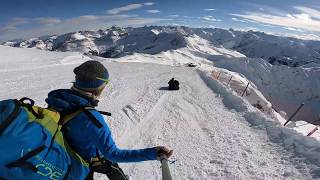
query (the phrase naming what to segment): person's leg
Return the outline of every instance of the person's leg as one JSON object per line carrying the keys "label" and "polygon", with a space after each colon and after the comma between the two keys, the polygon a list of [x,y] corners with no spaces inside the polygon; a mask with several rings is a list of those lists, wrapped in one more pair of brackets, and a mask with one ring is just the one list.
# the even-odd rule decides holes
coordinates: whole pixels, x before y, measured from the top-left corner
{"label": "person's leg", "polygon": [[129,180],[129,176],[127,176],[119,166],[117,163],[112,163],[111,168],[111,170],[106,173],[107,177],[111,180]]}
{"label": "person's leg", "polygon": [[[93,172],[95,172],[107,175],[107,176],[109,179],[110,180],[128,180],[129,178],[128,176],[124,174],[124,173],[117,163],[113,163],[110,161],[103,159],[105,160],[101,163],[93,163],[90,168],[90,170],[91,172],[88,174],[92,176],[89,177],[90,176],[86,177],[88,178],[92,177],[93,180]],[[92,172],[92,175],[90,173]],[[85,179],[88,180],[90,180],[89,179]]]}
{"label": "person's leg", "polygon": [[90,170],[90,171],[88,175],[85,179],[86,180],[93,180],[94,172]]}

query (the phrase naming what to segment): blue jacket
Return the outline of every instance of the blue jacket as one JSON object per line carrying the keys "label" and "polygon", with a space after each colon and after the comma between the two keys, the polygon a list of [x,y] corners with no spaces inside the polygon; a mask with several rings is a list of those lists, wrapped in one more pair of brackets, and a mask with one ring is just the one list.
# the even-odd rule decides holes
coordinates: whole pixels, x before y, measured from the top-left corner
{"label": "blue jacket", "polygon": [[[149,148],[137,150],[125,150],[117,148],[117,147],[112,137],[110,129],[104,120],[103,116],[98,112],[94,110],[88,110],[103,126],[101,129],[94,125],[87,115],[83,111],[70,120],[65,126],[64,135],[68,142],[71,147],[81,156],[86,160],[89,160],[94,157],[97,157],[97,149],[103,154],[105,158],[113,162],[136,162],[150,160],[156,160],[157,153],[155,148]],[[46,101],[48,104],[48,106],[60,112],[67,111],[71,111],[76,109],[82,106],[94,106],[95,103],[89,98],[79,94],[78,93],[68,89],[58,89],[60,90],[55,90],[49,93]]]}

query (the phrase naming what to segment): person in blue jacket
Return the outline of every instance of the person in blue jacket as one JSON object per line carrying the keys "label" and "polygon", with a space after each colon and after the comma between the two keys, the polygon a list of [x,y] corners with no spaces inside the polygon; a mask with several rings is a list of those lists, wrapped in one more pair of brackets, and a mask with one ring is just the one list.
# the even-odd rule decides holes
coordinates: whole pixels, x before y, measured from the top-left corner
{"label": "person in blue jacket", "polygon": [[[172,155],[173,151],[163,146],[134,150],[119,149],[115,143],[110,130],[103,117],[99,112],[94,109],[92,109],[85,112],[81,112],[75,116],[65,124],[63,129],[64,135],[71,147],[81,156],[90,163],[90,172],[87,179],[93,179],[93,173],[96,172],[106,174],[110,180],[127,180],[129,176],[126,176],[116,162],[137,162],[151,160],[156,160],[163,157],[168,158]],[[74,69],[75,77],[75,81],[71,89],[59,89],[50,92],[46,101],[49,107],[54,109],[62,113],[74,112],[81,107],[87,106],[94,107],[98,105],[98,101],[97,99],[105,88],[108,82],[109,74],[106,68],[99,61],[87,61]],[[92,120],[92,117],[97,120],[102,127],[97,126]]]}

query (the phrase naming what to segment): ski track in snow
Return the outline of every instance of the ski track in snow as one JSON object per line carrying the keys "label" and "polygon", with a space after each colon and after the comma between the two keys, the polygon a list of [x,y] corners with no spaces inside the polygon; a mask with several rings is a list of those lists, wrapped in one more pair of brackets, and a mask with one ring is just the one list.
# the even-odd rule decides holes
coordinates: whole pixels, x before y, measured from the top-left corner
{"label": "ski track in snow", "polygon": [[[286,144],[277,143],[270,139],[269,129],[259,128],[253,126],[263,115],[246,105],[241,98],[234,94],[230,100],[230,92],[217,83],[210,83],[200,72],[193,68],[166,66],[162,65],[138,63],[118,63],[102,61],[110,71],[110,82],[101,99],[98,109],[110,111],[113,116],[105,119],[113,131],[115,140],[121,148],[137,148],[150,147],[158,145],[166,145],[175,150],[172,159],[177,161],[170,166],[174,176],[178,180],[188,179],[192,180],[213,179],[319,179],[319,161],[316,157],[313,163],[302,156],[297,156],[294,151],[287,151]],[[80,63],[73,60],[79,56],[67,54],[65,58],[73,62],[64,62],[60,56],[47,67],[46,62],[38,59],[28,65],[27,61],[17,72],[15,63],[6,64],[7,71],[0,71],[0,99],[15,98],[26,96],[35,99],[38,105],[44,105],[44,99],[49,91],[58,88],[69,88],[73,79],[72,69]],[[119,164],[132,180],[151,179],[161,179],[160,163],[155,161],[137,163]],[[172,76],[180,81],[181,87],[179,91],[166,91],[167,82]],[[108,179],[100,174],[95,174],[96,179]],[[46,52],[48,57],[53,57],[57,54]],[[292,141],[302,136],[294,134],[299,137],[283,141]],[[36,56],[38,51],[34,51],[34,55],[26,56]]]}

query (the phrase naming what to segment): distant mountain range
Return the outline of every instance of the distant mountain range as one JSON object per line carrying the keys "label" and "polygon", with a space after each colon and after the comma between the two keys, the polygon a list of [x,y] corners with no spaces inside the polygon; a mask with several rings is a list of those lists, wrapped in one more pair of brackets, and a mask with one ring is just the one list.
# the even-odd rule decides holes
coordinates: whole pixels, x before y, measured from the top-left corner
{"label": "distant mountain range", "polygon": [[28,48],[36,48],[51,51],[75,51],[110,58],[116,58],[135,53],[156,54],[164,51],[173,50],[186,47],[196,49],[201,46],[201,42],[206,42],[211,48],[224,48],[231,51],[236,51],[244,56],[251,58],[261,58],[274,65],[287,65],[293,67],[301,66],[311,63],[320,64],[320,41],[312,41],[272,35],[261,32],[247,31],[238,31],[231,29],[194,28],[175,26],[148,26],[137,28],[122,28],[114,26],[106,30],[90,31],[82,31],[69,33],[61,35],[46,36],[24,40],[8,41],[3,43],[3,45],[15,47]]}

